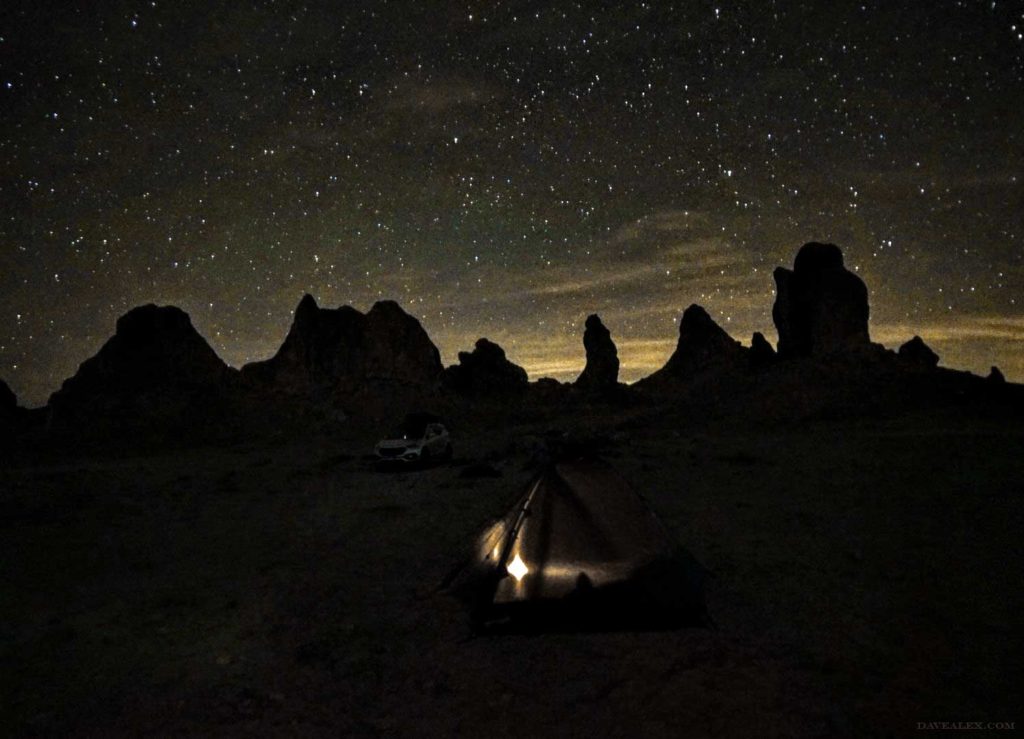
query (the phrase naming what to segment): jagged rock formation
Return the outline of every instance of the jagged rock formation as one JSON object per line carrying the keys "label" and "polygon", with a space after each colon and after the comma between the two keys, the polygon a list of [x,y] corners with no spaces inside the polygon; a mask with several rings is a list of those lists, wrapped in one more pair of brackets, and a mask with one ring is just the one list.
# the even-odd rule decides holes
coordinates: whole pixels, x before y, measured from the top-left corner
{"label": "jagged rock formation", "polygon": [[689,378],[708,373],[727,374],[747,366],[746,349],[719,326],[701,306],[695,304],[687,308],[680,321],[680,330],[677,348],[664,367],[641,382],[657,384],[669,381]]}
{"label": "jagged rock formation", "polygon": [[243,377],[258,385],[268,386],[286,393],[322,399],[359,393],[374,385],[385,384],[424,389],[434,388],[440,378],[442,370],[439,352],[417,319],[406,313],[393,301],[378,301],[366,315],[349,306],[332,309],[321,309],[313,297],[307,293],[298,304],[292,325],[281,347],[272,359],[246,365],[242,370]]}
{"label": "jagged rock formation", "polygon": [[772,314],[779,335],[778,352],[780,358],[826,354],[869,346],[868,320],[869,312],[867,289],[863,281],[845,268],[841,251],[836,245],[811,242],[802,247],[796,257],[793,271],[779,266],[774,272],[777,292]]}
{"label": "jagged rock formation", "polygon": [[448,387],[457,393],[477,396],[502,395],[524,391],[528,385],[528,376],[524,369],[508,360],[501,346],[484,338],[479,338],[476,343],[473,352],[458,352],[459,364],[448,367],[445,371],[445,382]]}
{"label": "jagged rock formation", "polygon": [[586,364],[583,371],[575,382],[576,386],[586,391],[597,393],[606,392],[618,386],[619,361],[616,348],[609,331],[603,324],[598,315],[592,314],[586,319],[583,341],[586,354]]}
{"label": "jagged rock formation", "polygon": [[1005,384],[1006,382],[1005,377],[998,367],[993,365],[990,370],[990,372],[986,379],[988,381],[995,384]]}
{"label": "jagged rock formation", "polygon": [[664,369],[673,374],[691,374],[707,369],[738,364],[744,353],[744,348],[713,320],[702,306],[694,304],[685,311],[680,322],[680,332],[676,350],[670,358]]}
{"label": "jagged rock formation", "polygon": [[938,364],[939,360],[939,356],[929,347],[925,343],[920,337],[915,335],[912,339],[900,346],[898,350],[898,357],[908,365],[916,369],[926,370],[935,368]]}
{"label": "jagged rock formation", "polygon": [[760,369],[769,366],[774,363],[777,357],[776,352],[761,332],[755,332],[752,336],[750,351],[749,356],[750,366],[754,369]]}
{"label": "jagged rock formation", "polygon": [[64,382],[60,390],[52,395],[48,403],[51,425],[70,424],[124,416],[163,417],[178,415],[197,397],[221,388],[228,382],[232,372],[194,328],[187,313],[173,306],[159,307],[151,304],[132,309],[117,321],[116,332],[93,357],[82,363],[75,375]]}
{"label": "jagged rock formation", "polygon": [[366,315],[365,331],[363,336],[364,370],[366,379],[378,379],[433,388],[439,382],[443,368],[438,350],[418,320],[404,311],[395,301],[386,300],[375,303]]}

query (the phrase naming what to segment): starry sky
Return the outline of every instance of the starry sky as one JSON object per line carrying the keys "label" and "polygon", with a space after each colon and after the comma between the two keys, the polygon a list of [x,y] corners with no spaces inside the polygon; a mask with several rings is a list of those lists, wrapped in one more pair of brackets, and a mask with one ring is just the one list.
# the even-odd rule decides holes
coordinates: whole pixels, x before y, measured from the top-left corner
{"label": "starry sky", "polygon": [[573,379],[583,366],[582,329],[586,314],[598,311],[618,345],[623,379],[631,382],[660,367],[674,349],[681,312],[695,301],[745,345],[758,329],[774,342],[772,271],[811,239],[837,243],[870,289],[872,338],[894,348],[917,333],[951,366],[984,374],[996,363],[1011,380],[1024,382],[1024,4],[1004,1],[513,3],[116,1],[97,3],[8,0],[0,11],[0,373],[26,406],[38,405],[112,334],[117,317],[139,303],[180,305],[223,359],[234,366],[274,354],[305,291],[327,308],[347,303],[365,311],[378,299],[393,298],[423,323],[449,365],[481,335],[496,341],[531,375]]}

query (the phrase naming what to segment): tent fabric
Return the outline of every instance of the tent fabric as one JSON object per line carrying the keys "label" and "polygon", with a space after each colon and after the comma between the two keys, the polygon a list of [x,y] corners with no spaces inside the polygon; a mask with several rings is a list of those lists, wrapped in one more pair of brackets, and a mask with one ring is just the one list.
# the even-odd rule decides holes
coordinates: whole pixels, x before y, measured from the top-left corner
{"label": "tent fabric", "polygon": [[504,517],[485,529],[478,538],[461,589],[470,596],[477,622],[564,628],[670,626],[701,622],[704,614],[699,565],[674,543],[647,504],[611,466],[601,460],[580,458],[550,464],[528,487],[524,494]]}

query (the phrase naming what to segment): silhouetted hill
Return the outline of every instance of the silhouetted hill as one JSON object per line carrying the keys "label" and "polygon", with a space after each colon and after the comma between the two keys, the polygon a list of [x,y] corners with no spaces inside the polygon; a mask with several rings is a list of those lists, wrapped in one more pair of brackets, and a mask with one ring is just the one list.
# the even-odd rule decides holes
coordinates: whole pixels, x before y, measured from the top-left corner
{"label": "silhouetted hill", "polygon": [[185,421],[194,409],[227,388],[235,372],[226,365],[194,328],[188,315],[177,307],[146,305],[131,310],[117,321],[116,331],[95,356],[82,363],[75,375],[64,382],[60,390],[51,396],[48,404],[51,428],[64,429],[93,425],[107,421],[126,426],[144,425],[156,419]]}

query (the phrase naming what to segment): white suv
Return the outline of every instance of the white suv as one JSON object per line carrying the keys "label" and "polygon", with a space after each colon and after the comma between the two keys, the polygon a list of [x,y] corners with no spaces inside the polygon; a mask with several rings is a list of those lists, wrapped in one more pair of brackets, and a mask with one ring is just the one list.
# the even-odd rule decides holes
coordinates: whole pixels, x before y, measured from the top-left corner
{"label": "white suv", "polygon": [[375,446],[377,462],[427,463],[433,460],[446,460],[451,458],[452,448],[449,433],[443,424],[433,417],[425,414],[410,414],[398,429],[389,434]]}

